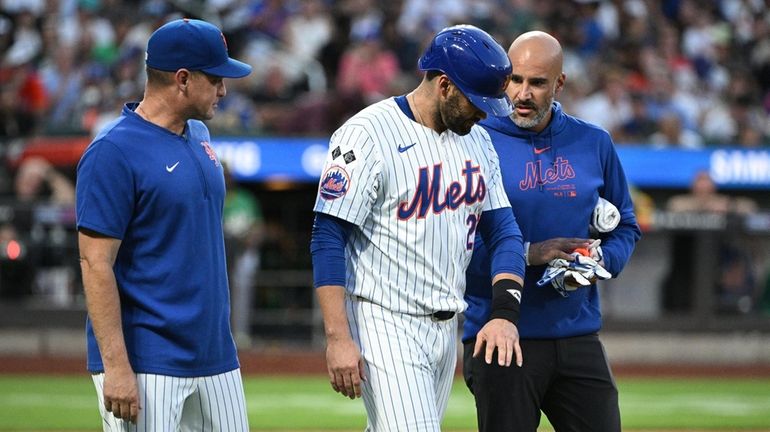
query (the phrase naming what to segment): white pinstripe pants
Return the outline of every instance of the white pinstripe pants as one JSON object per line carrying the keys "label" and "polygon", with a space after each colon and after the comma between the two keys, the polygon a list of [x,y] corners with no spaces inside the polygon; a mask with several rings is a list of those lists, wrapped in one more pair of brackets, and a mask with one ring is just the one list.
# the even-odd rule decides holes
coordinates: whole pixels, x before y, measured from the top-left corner
{"label": "white pinstripe pants", "polygon": [[249,432],[240,368],[235,370],[212,376],[190,378],[138,373],[137,377],[140,408],[136,424],[116,418],[104,408],[103,386],[104,374],[93,374],[92,378],[96,388],[104,432],[223,432]]}
{"label": "white pinstripe pants", "polygon": [[418,316],[392,312],[370,302],[346,296],[346,305],[352,336],[361,349],[367,379],[362,386],[363,399],[367,414],[367,432],[438,432],[447,404],[453,380],[457,356],[457,317],[445,321],[435,322],[428,316]]}

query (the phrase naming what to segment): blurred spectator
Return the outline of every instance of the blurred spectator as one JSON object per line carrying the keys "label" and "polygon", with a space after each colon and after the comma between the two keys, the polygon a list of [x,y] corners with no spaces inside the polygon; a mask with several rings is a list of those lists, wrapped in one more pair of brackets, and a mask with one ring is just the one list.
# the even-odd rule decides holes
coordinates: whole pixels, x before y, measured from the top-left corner
{"label": "blurred spectator", "polygon": [[[280,105],[284,108],[274,113],[274,119],[281,120],[285,114],[285,100],[278,100],[274,102],[258,104],[262,116],[257,116],[256,107],[244,92],[234,92],[218,102],[218,115],[207,122],[212,135],[229,134],[236,132],[243,134],[273,133],[279,130],[265,127],[273,123],[265,113],[277,111],[268,109],[273,105]],[[233,83],[232,87],[238,87],[239,83]]]}
{"label": "blurred spectator", "polygon": [[704,110],[702,117],[700,130],[703,135],[704,141],[708,144],[722,144],[735,143],[738,133],[737,124],[731,113],[730,109],[731,103],[721,96],[713,96],[709,98],[709,104]]}
{"label": "blurred spectator", "polygon": [[657,130],[657,123],[650,115],[643,95],[636,93],[632,93],[630,99],[631,115],[621,126],[619,130],[615,130],[616,135],[618,135],[617,140],[620,143],[647,144],[650,138]]}
{"label": "blurred spectator", "polygon": [[12,14],[17,14],[26,11],[32,12],[35,16],[39,16],[45,9],[46,0],[2,0],[0,10]]}
{"label": "blurred spectator", "polygon": [[703,147],[703,140],[699,135],[691,130],[683,128],[680,116],[673,112],[667,112],[658,117],[657,128],[659,129],[649,137],[650,143],[656,147],[675,147],[687,149],[693,149]]}
{"label": "blurred spectator", "polygon": [[767,141],[767,137],[770,136],[770,115],[762,110],[757,103],[756,98],[749,94],[738,94],[730,100],[729,111],[731,120],[734,122],[737,132],[734,139],[736,144],[748,147],[755,147]]}
{"label": "blurred spectator", "polygon": [[314,62],[323,46],[330,40],[332,33],[332,23],[329,15],[322,0],[299,0],[300,5],[299,12],[290,16],[286,23],[284,33],[289,52],[293,54],[306,64]]}
{"label": "blurred spectator", "polygon": [[[280,65],[274,64],[264,70],[261,84],[252,91],[251,99],[255,104],[255,120],[262,133],[275,134],[291,133],[292,123],[291,113],[294,108],[293,103],[300,91],[300,87],[291,82]],[[240,106],[241,110],[246,110],[247,106]],[[236,96],[233,103],[239,102]]]}
{"label": "blurred spectator", "polygon": [[[421,41],[408,37],[398,30],[397,16],[387,16],[383,23],[380,31],[382,44],[394,52],[398,60],[399,68],[403,75],[410,75],[414,76],[414,82],[419,81],[420,75],[414,72],[414,59],[419,57],[422,48]],[[406,92],[413,87],[411,83],[403,90]]]}
{"label": "blurred spectator", "polygon": [[33,157],[22,162],[15,176],[15,197],[19,202],[27,203],[42,200],[46,194],[51,193],[52,201],[65,204],[72,204],[74,201],[74,188],[71,182],[65,179],[44,159],[37,157]]}
{"label": "blurred spectator", "polygon": [[225,165],[224,169],[227,192],[224,205],[223,221],[227,253],[232,301],[232,329],[235,340],[239,348],[248,348],[251,343],[251,325],[256,286],[257,275],[260,267],[261,257],[260,249],[264,235],[264,225],[260,203],[251,192],[236,183],[229,168]]}
{"label": "blurred spectator", "polygon": [[576,27],[576,34],[577,50],[582,57],[594,58],[600,53],[603,47],[605,39],[603,28],[599,20],[598,12],[601,2],[600,0],[581,0],[577,2],[578,4],[578,21]]}
{"label": "blurred spectator", "polygon": [[[509,41],[502,38],[497,38],[496,33],[508,36],[521,34],[525,32],[537,29],[543,29],[545,26],[540,16],[535,13],[533,4],[537,0],[507,0],[508,13],[501,13],[501,9],[495,9],[492,18],[494,26],[491,30],[494,37],[505,46]],[[566,68],[567,74],[570,77],[569,68]],[[572,75],[570,79],[576,76]],[[456,20],[459,22],[463,20]]]}
{"label": "blurred spectator", "polygon": [[710,175],[707,171],[700,171],[695,176],[692,183],[690,192],[685,194],[672,196],[667,203],[667,210],[675,212],[683,212],[731,214],[739,214],[744,215],[754,213],[758,211],[758,207],[757,203],[749,198],[718,193],[716,186]]}
{"label": "blurred spectator", "polygon": [[332,32],[328,41],[319,50],[318,56],[319,60],[322,65],[327,81],[333,85],[335,84],[334,78],[338,73],[340,61],[344,53],[347,49],[350,43],[350,32],[351,20],[350,16],[344,13],[337,7],[332,15],[333,24],[332,25]]}
{"label": "blurred spectator", "polygon": [[[761,89],[761,94],[770,97],[770,9],[766,5],[764,11],[756,11],[752,20],[753,37],[747,38],[745,45],[747,49],[750,67]],[[767,112],[770,113],[770,105],[766,105]]]}
{"label": "blurred spectator", "polygon": [[55,130],[60,133],[68,130],[75,120],[72,116],[82,97],[83,73],[76,63],[78,59],[76,48],[69,46],[60,46],[53,55],[53,58],[47,58],[41,66],[40,71],[41,80],[50,98],[50,109],[47,119],[47,129]]}
{"label": "blurred spectator", "polygon": [[11,46],[4,53],[2,60],[3,65],[23,65],[31,62],[41,54],[42,50],[42,38],[40,30],[37,26],[37,17],[29,8],[21,8],[15,18],[15,27],[12,38],[13,42]]}
{"label": "blurred spectator", "polygon": [[678,87],[674,81],[671,72],[665,71],[663,60],[650,50],[642,50],[647,53],[647,67],[653,70],[648,76],[651,88],[647,93],[647,99],[648,109],[652,117],[657,121],[674,113],[679,119],[680,127],[689,131],[695,132],[701,111],[701,107],[694,95],[688,89]]}
{"label": "blurred spectator", "polygon": [[[658,3],[645,0],[563,0],[557,3],[533,0],[400,0],[392,3],[373,0],[257,0],[209,0],[202,2],[155,0],[136,0],[129,6],[113,0],[2,0],[0,18],[0,79],[0,131],[3,137],[27,136],[37,131],[48,133],[87,133],[115,112],[116,102],[134,98],[144,81],[143,50],[150,33],[170,18],[203,14],[220,18],[233,54],[242,56],[255,67],[251,77],[228,88],[230,102],[215,126],[216,132],[236,135],[260,133],[291,134],[323,133],[335,129],[341,116],[358,109],[344,109],[353,96],[364,97],[360,104],[398,94],[404,89],[403,79],[412,79],[414,53],[421,51],[428,37],[441,28],[457,23],[478,24],[500,39],[532,29],[551,30],[564,42],[565,70],[575,84],[563,97],[565,110],[589,118],[611,131],[618,142],[647,143],[662,118],[661,142],[678,141],[691,146],[689,137],[699,136],[707,144],[767,145],[770,138],[770,9],[763,0],[704,2],[681,0]],[[667,116],[676,112],[682,131],[678,140],[671,140],[677,125]],[[310,124],[292,127],[301,116],[307,116]],[[647,107],[641,108],[637,95],[646,100]]]}
{"label": "blurred spectator", "polygon": [[7,52],[13,41],[13,33],[12,35],[13,26],[12,21],[4,15],[0,14],[0,52]]}
{"label": "blurred spectator", "polygon": [[692,0],[682,0],[679,17],[685,25],[681,39],[683,53],[691,60],[699,77],[704,81],[709,82],[715,79],[714,73],[718,64],[725,61],[725,54],[731,38],[731,31],[728,23],[720,17],[717,2],[696,2]]}
{"label": "blurred spectator", "polygon": [[282,0],[263,0],[261,1],[247,2],[249,10],[248,23],[248,27],[251,32],[268,37],[273,40],[279,40],[284,30],[284,27],[290,15],[290,12],[287,7],[287,3]]}
{"label": "blurred spectator", "polygon": [[769,144],[767,138],[757,129],[750,126],[740,128],[737,144],[742,147],[751,148],[758,147]]}
{"label": "blurred spectator", "polygon": [[341,6],[345,13],[349,15],[351,20],[350,36],[352,40],[359,40],[371,34],[380,32],[382,27],[385,14],[384,7],[386,3],[375,0],[345,0],[341,2]]}
{"label": "blurred spectator", "polygon": [[164,23],[167,9],[162,2],[158,7],[154,7],[151,2],[145,4],[143,16],[147,18],[138,21],[132,20],[128,20],[123,22],[130,27],[126,30],[120,43],[120,52],[122,56],[128,56],[140,53],[141,63],[139,64],[144,65],[144,49],[151,34]]}
{"label": "blurred spectator", "polygon": [[752,258],[744,246],[724,241],[719,249],[719,270],[717,284],[717,312],[727,314],[747,314],[754,311],[760,299],[761,291],[757,289],[754,273],[752,267]]}
{"label": "blurred spectator", "polygon": [[78,0],[76,13],[72,17],[67,17],[60,24],[59,31],[60,43],[66,45],[77,46],[86,54],[87,58],[96,60],[104,64],[108,64],[114,61],[117,56],[116,34],[114,24],[101,12],[101,0]]}
{"label": "blurred spectator", "polygon": [[13,266],[25,268],[26,264],[36,270],[31,277],[32,291],[46,299],[50,306],[68,307],[74,299],[75,288],[76,260],[72,259],[74,239],[66,230],[74,225],[74,213],[75,191],[73,182],[44,159],[39,157],[31,157],[22,161],[15,175],[14,186],[16,203],[14,207],[13,230],[17,231],[20,251],[25,251],[24,263],[20,261]]}
{"label": "blurred spectator", "polygon": [[[715,284],[717,296],[717,311],[721,313],[748,313],[753,310],[758,299],[757,287],[752,267],[752,260],[745,245],[738,245],[730,238],[720,240],[718,247],[718,266]],[[689,193],[673,196],[668,200],[666,208],[671,212],[720,214],[728,216],[747,215],[758,211],[757,203],[748,198],[718,193],[716,186],[708,172],[702,171],[696,174]],[[691,304],[692,280],[694,237],[690,234],[682,234],[674,237],[672,247],[671,271],[666,281],[664,291],[664,300],[668,309],[673,310],[685,308]]]}
{"label": "blurred spectator", "polygon": [[766,275],[764,281],[762,294],[758,303],[758,307],[761,313],[766,316],[770,316],[770,269],[765,273]]}
{"label": "blurred spectator", "polygon": [[658,38],[655,48],[655,56],[661,60],[659,67],[667,68],[671,73],[671,78],[675,87],[684,91],[691,92],[698,86],[698,77],[693,66],[693,62],[686,56],[682,53],[680,35],[676,28],[671,23],[666,23],[660,26]]}
{"label": "blurred spectator", "polygon": [[360,94],[363,98],[365,104],[373,103],[393,94],[391,87],[400,73],[397,58],[392,51],[382,46],[379,31],[373,31],[368,34],[361,35],[347,51],[342,55],[336,87],[340,93],[349,95]]}
{"label": "blurred spectator", "polygon": [[465,0],[404,0],[400,15],[398,19],[398,28],[401,33],[410,38],[420,41],[431,36],[440,30],[451,25],[462,23],[465,19],[465,14],[468,7]]}
{"label": "blurred spectator", "polygon": [[0,138],[28,136],[37,131],[40,126],[40,122],[49,102],[46,92],[35,67],[34,62],[42,52],[42,38],[36,24],[36,17],[28,7],[22,7],[16,16],[13,25],[14,30],[2,29],[8,34],[12,35],[8,41],[9,45],[0,58],[0,80],[3,84],[0,90]]}
{"label": "blurred spectator", "polygon": [[29,65],[10,65],[0,67],[0,80],[3,84],[0,88],[0,138],[26,137],[31,135],[41,127],[40,121],[48,104],[46,92],[38,74]]}
{"label": "blurred spectator", "polygon": [[622,71],[615,69],[608,69],[603,75],[600,89],[575,105],[575,115],[604,128],[615,136],[618,135],[618,129],[631,120],[633,114],[631,102],[625,86],[626,82]]}

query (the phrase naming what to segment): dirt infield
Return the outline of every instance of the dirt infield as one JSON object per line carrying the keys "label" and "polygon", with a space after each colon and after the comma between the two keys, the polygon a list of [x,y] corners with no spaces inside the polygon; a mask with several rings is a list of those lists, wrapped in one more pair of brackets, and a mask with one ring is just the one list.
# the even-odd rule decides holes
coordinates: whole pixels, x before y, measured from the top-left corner
{"label": "dirt infield", "polygon": [[[287,375],[314,375],[326,373],[324,352],[299,352],[295,351],[259,352],[247,351],[239,354],[243,374],[264,375],[278,374]],[[770,377],[770,364],[743,365],[737,366],[673,364],[613,364],[613,370],[617,376],[627,376],[726,377]],[[54,374],[76,374],[85,372],[86,361],[84,357],[16,356],[0,356],[0,374],[39,374],[43,373]]]}

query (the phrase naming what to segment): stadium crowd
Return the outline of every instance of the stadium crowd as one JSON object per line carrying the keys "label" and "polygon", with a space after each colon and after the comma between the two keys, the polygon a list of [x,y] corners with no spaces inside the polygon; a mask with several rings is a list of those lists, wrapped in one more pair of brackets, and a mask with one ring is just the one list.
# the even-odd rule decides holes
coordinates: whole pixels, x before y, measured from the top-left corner
{"label": "stadium crowd", "polygon": [[141,100],[144,81],[144,46],[153,29],[175,17],[199,17],[222,25],[232,55],[253,64],[255,71],[246,81],[229,83],[228,94],[211,126],[213,133],[268,135],[327,135],[350,115],[371,102],[407,91],[419,80],[414,60],[432,33],[453,23],[471,23],[490,31],[504,47],[519,33],[538,28],[554,34],[565,47],[565,71],[571,83],[561,98],[565,111],[601,125],[611,132],[616,142],[692,148],[713,144],[761,146],[770,144],[770,0],[559,0],[555,1],[507,0],[2,0],[0,19],[0,138],[3,142],[36,135],[93,134],[105,121],[117,115],[124,100]]}

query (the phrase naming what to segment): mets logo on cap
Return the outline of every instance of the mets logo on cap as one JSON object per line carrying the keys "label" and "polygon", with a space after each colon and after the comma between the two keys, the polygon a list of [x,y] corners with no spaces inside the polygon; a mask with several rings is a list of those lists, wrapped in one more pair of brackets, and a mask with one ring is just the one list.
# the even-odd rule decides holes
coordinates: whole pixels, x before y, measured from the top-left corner
{"label": "mets logo on cap", "polygon": [[223,46],[224,45],[226,51],[229,50],[226,39],[223,33],[221,31],[220,33],[221,38],[223,42]]}
{"label": "mets logo on cap", "polygon": [[321,178],[319,193],[322,198],[328,200],[332,200],[344,196],[349,189],[350,182],[350,178],[348,174],[341,166],[334,165],[327,169],[323,176]]}

